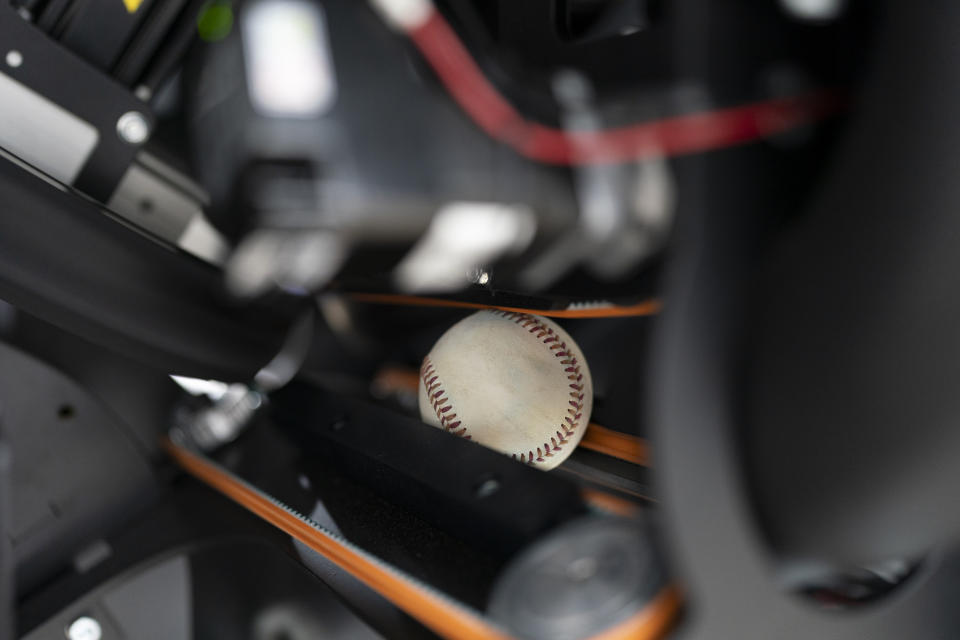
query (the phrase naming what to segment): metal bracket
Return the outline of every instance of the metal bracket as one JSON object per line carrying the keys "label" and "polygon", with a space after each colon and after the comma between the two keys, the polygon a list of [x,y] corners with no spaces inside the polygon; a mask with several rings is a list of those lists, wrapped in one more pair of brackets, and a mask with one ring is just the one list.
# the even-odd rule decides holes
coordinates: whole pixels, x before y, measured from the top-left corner
{"label": "metal bracket", "polygon": [[[45,104],[53,110],[62,109],[64,122],[79,119],[79,123],[67,124],[60,137],[92,127],[96,130],[95,144],[76,176],[52,175],[102,202],[108,200],[153,128],[155,120],[148,107],[125,88],[60,45],[20,16],[10,5],[3,3],[0,7],[0,53],[7,64],[0,64],[0,71],[28,91],[30,98],[19,102],[19,107],[0,96],[6,110],[19,109],[18,113],[6,114],[15,124],[32,125],[30,109],[37,103]],[[37,152],[54,155],[60,151],[57,145],[49,145]],[[24,160],[43,168],[43,158],[24,157]],[[4,132],[0,130],[0,147],[6,143]]]}

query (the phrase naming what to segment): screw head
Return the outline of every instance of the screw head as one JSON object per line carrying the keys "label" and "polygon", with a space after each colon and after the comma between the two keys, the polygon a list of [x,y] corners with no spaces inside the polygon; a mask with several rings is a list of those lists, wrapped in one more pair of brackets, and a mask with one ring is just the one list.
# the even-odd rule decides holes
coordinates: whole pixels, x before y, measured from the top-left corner
{"label": "screw head", "polygon": [[498,492],[501,486],[499,481],[493,477],[488,477],[483,480],[475,487],[474,492],[476,498],[481,499],[488,497]]}
{"label": "screw head", "polygon": [[139,85],[134,91],[134,96],[142,101],[146,102],[150,100],[153,95],[152,91],[149,86],[143,85]]}
{"label": "screw head", "polygon": [[65,635],[68,640],[100,640],[102,637],[102,630],[101,626],[97,620],[89,616],[81,616],[74,620],[66,629]]}
{"label": "screw head", "polygon": [[149,125],[144,115],[136,111],[128,111],[121,116],[117,122],[117,132],[121,139],[130,144],[141,144],[148,139],[150,132]]}
{"label": "screw head", "polygon": [[7,52],[5,58],[6,64],[12,68],[17,68],[21,66],[23,62],[23,56],[21,52],[17,50],[11,50]]}
{"label": "screw head", "polygon": [[577,582],[583,582],[592,578],[597,574],[599,567],[595,558],[589,556],[585,556],[576,559],[569,563],[566,569],[566,576],[571,580]]}

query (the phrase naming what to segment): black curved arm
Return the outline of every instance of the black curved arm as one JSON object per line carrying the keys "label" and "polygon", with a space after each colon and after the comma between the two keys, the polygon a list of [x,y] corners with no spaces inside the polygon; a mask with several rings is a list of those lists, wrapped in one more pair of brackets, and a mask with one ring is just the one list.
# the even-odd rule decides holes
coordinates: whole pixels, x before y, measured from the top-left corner
{"label": "black curved arm", "polygon": [[173,248],[163,246],[105,215],[94,203],[61,190],[7,160],[0,158],[0,298],[57,326],[170,373],[235,380],[251,378],[278,350],[299,304],[287,298],[248,305],[234,303],[221,294],[220,271]]}

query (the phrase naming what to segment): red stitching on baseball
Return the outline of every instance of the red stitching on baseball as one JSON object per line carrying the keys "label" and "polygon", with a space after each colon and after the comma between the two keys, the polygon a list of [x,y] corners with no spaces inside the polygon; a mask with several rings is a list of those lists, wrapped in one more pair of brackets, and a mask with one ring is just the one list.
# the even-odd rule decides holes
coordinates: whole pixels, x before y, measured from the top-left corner
{"label": "red stitching on baseball", "polygon": [[[495,310],[491,312],[513,321],[533,334],[545,344],[560,361],[568,378],[576,384],[571,383],[570,387],[582,392],[582,374],[576,358],[568,351],[568,347],[551,328],[534,316],[509,311]],[[570,397],[574,399],[569,402],[573,408],[568,410],[569,415],[560,424],[560,430],[556,432],[556,438],[551,437],[549,442],[544,442],[542,447],[537,447],[535,457],[533,450],[512,454],[512,458],[528,464],[541,463],[558,452],[569,442],[568,438],[574,435],[582,417],[583,401],[584,394],[571,392]]]}
{"label": "red stitching on baseball", "polygon": [[466,428],[457,429],[461,426],[461,421],[455,419],[458,414],[449,412],[454,408],[446,396],[445,390],[441,388],[441,383],[437,372],[428,355],[424,360],[421,369],[421,377],[425,387],[428,398],[443,428],[447,431],[466,438],[470,440],[470,436],[466,435]]}

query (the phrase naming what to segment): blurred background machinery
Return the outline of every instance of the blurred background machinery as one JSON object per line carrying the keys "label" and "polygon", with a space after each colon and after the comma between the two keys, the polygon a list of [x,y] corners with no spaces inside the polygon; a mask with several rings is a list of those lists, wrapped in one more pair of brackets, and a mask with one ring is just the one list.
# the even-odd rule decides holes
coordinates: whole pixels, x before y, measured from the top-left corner
{"label": "blurred background machinery", "polygon": [[[956,166],[960,10],[951,4],[801,0],[3,0],[0,4],[0,532],[0,638],[338,637],[939,638],[956,635],[956,429],[957,335]],[[547,475],[421,424],[416,413],[416,368],[439,334],[472,309],[493,307],[556,317],[584,349],[597,387],[592,422],[577,452]]]}

